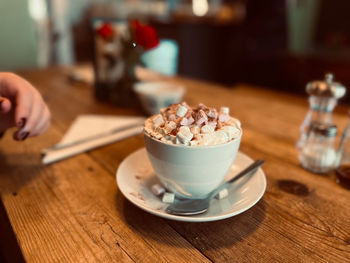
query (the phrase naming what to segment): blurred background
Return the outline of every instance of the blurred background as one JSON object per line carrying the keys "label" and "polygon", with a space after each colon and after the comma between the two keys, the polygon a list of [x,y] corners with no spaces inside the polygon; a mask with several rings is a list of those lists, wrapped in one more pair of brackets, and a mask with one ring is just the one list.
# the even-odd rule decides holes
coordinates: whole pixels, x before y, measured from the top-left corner
{"label": "blurred background", "polygon": [[350,4],[348,0],[204,0],[23,0],[0,0],[0,71],[17,71],[30,68],[40,68],[55,65],[71,65],[92,63],[93,53],[93,35],[91,29],[91,21],[95,18],[122,19],[136,17],[154,26],[160,38],[173,40],[178,50],[176,62],[176,74],[192,78],[230,85],[237,83],[255,84],[297,93],[304,93],[306,81],[321,79],[327,71],[335,74],[335,79],[350,87],[350,21],[347,17]]}

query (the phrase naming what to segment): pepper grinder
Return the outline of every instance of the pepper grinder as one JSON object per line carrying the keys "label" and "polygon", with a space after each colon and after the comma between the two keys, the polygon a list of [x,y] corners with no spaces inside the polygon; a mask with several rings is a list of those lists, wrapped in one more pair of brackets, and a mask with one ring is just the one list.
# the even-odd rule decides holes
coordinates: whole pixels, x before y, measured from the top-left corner
{"label": "pepper grinder", "polygon": [[326,73],[324,81],[314,81],[307,83],[306,90],[309,95],[309,103],[310,107],[307,113],[305,118],[300,127],[300,131],[301,135],[297,143],[297,148],[300,152],[305,145],[312,125],[315,122],[327,125],[333,125],[333,121],[332,114],[334,109],[337,104],[337,101],[345,95],[346,89],[342,84],[333,81],[333,75],[330,73]]}

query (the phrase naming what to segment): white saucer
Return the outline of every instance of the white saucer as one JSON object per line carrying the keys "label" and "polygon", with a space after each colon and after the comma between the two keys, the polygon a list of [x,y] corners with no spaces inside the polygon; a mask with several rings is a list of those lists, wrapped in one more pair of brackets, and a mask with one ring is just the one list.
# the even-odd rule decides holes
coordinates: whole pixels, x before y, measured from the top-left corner
{"label": "white saucer", "polygon": [[[236,182],[229,190],[229,196],[221,200],[213,199],[207,212],[196,216],[179,216],[166,213],[165,208],[169,205],[162,202],[160,198],[154,195],[151,190],[152,185],[159,182],[149,161],[145,148],[142,148],[129,155],[120,165],[116,174],[116,178],[118,186],[123,195],[131,202],[140,208],[152,214],[165,218],[178,221],[197,222],[202,222],[219,220],[231,217],[241,213],[247,210],[256,204],[264,194],[266,187],[266,177],[261,167],[254,176],[248,179],[243,178]],[[254,161],[245,154],[239,152],[234,163],[231,168],[227,176],[227,179],[231,178]]]}

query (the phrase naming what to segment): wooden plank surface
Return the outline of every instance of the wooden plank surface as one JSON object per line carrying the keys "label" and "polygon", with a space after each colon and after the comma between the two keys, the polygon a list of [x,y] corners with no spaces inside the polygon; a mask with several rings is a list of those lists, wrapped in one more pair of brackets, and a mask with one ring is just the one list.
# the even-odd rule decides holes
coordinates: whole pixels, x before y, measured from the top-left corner
{"label": "wooden plank surface", "polygon": [[[95,101],[91,87],[69,84],[60,69],[50,69],[46,71],[27,72],[22,74],[41,90],[53,113],[53,123],[49,131],[40,137],[20,143],[12,141],[9,133],[0,142],[0,183],[1,199],[24,257],[29,262],[190,262],[272,262],[345,262],[350,260],[350,191],[344,189],[335,183],[334,175],[322,176],[305,171],[299,165],[295,144],[299,136],[299,128],[308,108],[306,97],[300,97],[241,84],[229,90],[212,84],[177,78],[171,80],[185,85],[188,90],[184,99],[190,104],[204,103],[214,107],[229,106],[233,115],[242,121],[243,127],[242,151],[255,159],[260,158],[267,160],[263,168],[267,177],[267,190],[262,200],[243,214],[222,221],[203,223],[187,223],[165,220],[149,214],[127,202],[118,189],[114,178],[116,169],[125,157],[137,149],[144,146],[142,134],[48,166],[41,165],[39,151],[43,148],[58,142],[76,116],[87,113],[126,115],[138,115],[139,111],[132,109],[122,109]],[[334,119],[341,131],[347,122],[346,108],[338,107]]]}
{"label": "wooden plank surface", "polygon": [[1,143],[1,159],[0,186],[2,200],[25,258],[29,262],[180,262],[194,261],[207,263],[208,259],[204,256],[162,219],[147,215],[140,218],[138,209],[129,211],[130,205],[118,191],[114,176],[115,171],[109,173],[87,154],[83,154],[69,160],[48,166],[41,165],[39,150],[46,146],[51,145],[60,139],[74,117],[82,113],[105,113],[116,114],[121,112],[109,107],[102,107],[97,110],[93,103],[89,106],[89,99],[77,103],[75,99],[76,91],[67,92],[68,87],[63,76],[55,72],[46,75],[34,74],[33,78],[25,76],[30,80],[40,89],[50,105],[53,113],[53,125],[43,136],[20,143],[13,141],[9,132]]}

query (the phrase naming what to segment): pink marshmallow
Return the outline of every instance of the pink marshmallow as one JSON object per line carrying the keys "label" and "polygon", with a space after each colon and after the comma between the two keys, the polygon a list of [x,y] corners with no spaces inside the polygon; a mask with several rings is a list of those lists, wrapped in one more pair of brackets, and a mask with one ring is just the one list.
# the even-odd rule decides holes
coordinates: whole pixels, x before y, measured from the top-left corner
{"label": "pink marshmallow", "polygon": [[216,119],[218,117],[218,113],[217,113],[216,109],[209,109],[208,113],[207,114],[208,117],[211,118]]}
{"label": "pink marshmallow", "polygon": [[180,125],[185,126],[189,125],[188,124],[188,120],[185,116],[184,119],[183,117],[180,123]]}
{"label": "pink marshmallow", "polygon": [[203,118],[198,119],[196,122],[197,125],[200,125],[207,122],[207,119],[206,119],[202,117]]}
{"label": "pink marshmallow", "polygon": [[219,117],[219,121],[223,123],[227,122],[230,118],[230,116],[225,114],[220,114]]}
{"label": "pink marshmallow", "polygon": [[175,114],[172,114],[168,116],[168,120],[170,121],[174,121],[176,118]]}
{"label": "pink marshmallow", "polygon": [[206,123],[208,122],[208,118],[207,116],[203,110],[199,110],[199,111],[196,117],[197,117],[197,119],[196,123],[199,125],[200,125],[204,123],[208,124]]}
{"label": "pink marshmallow", "polygon": [[188,118],[184,117],[181,121],[180,124],[183,126],[187,126],[191,125],[194,121],[194,119],[192,117]]}

